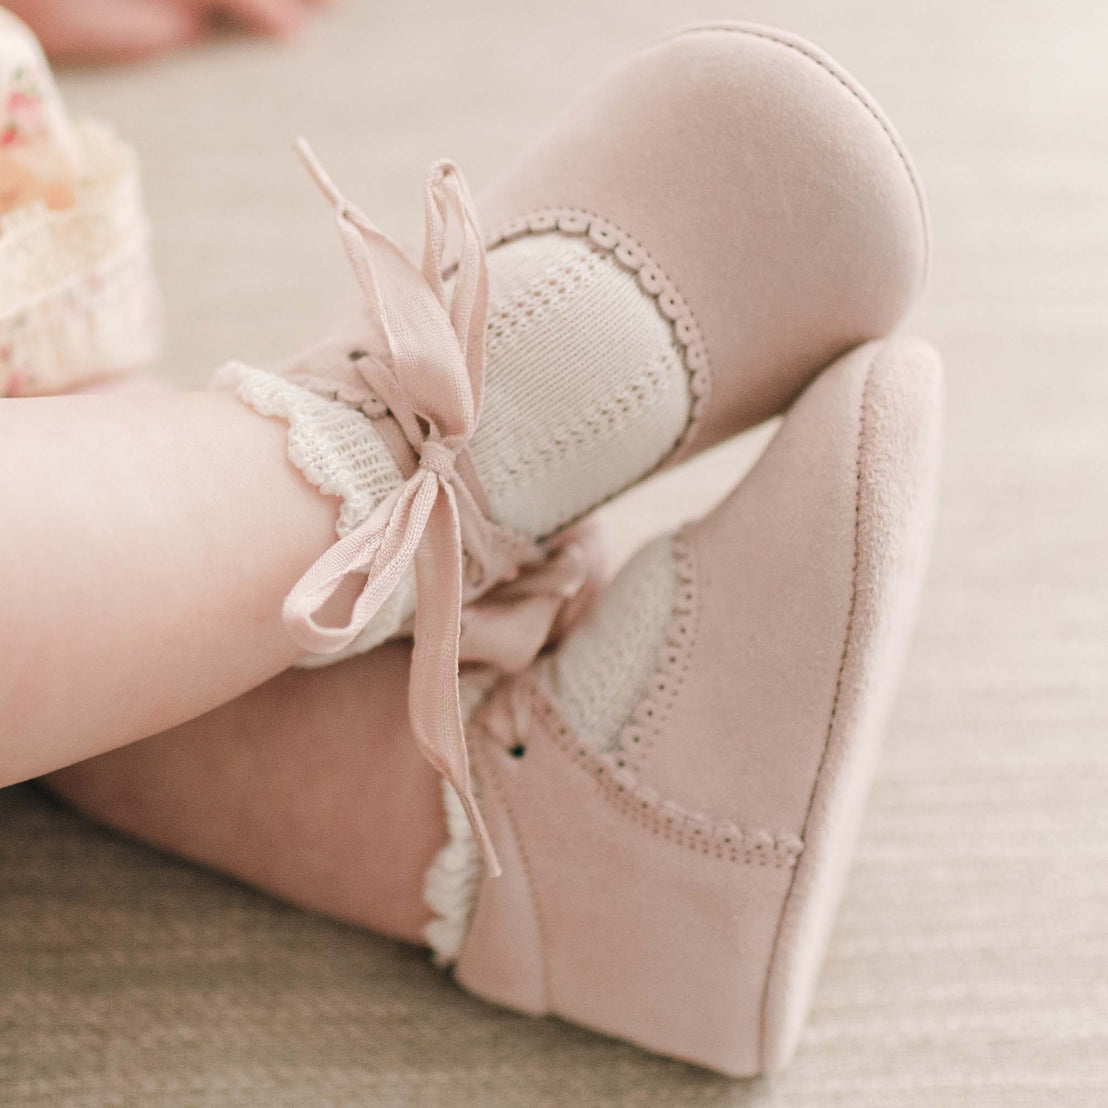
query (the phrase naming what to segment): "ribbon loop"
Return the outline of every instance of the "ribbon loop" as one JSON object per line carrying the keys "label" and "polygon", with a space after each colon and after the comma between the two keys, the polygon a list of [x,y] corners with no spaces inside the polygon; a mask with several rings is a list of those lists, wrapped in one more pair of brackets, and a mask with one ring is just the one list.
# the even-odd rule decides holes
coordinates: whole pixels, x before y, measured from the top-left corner
{"label": "ribbon loop", "polygon": [[[575,544],[565,547],[543,563],[539,547],[494,525],[483,513],[484,494],[459,474],[459,458],[466,453],[464,470],[476,481],[466,449],[480,417],[484,375],[488,274],[484,247],[471,197],[458,167],[444,160],[431,167],[425,185],[426,238],[420,270],[338,189],[303,138],[296,149],[333,208],[342,242],[375,326],[373,357],[358,359],[358,371],[387,408],[419,463],[404,484],[382,501],[362,524],[336,542],[303,576],[285,600],[282,619],[296,643],[312,653],[334,653],[350,645],[386,602],[411,566],[415,567],[417,594],[409,691],[409,712],[413,734],[423,753],[457,791],[491,876],[501,873],[496,853],[473,794],[457,680],[462,639],[463,571],[467,552],[482,582],[510,579],[497,596],[467,618],[466,658],[493,661],[512,671],[525,667],[584,597],[590,573]],[[342,626],[320,624],[318,615],[350,575],[366,574],[366,582]],[[442,276],[444,251],[456,241],[460,252],[450,296]],[[535,564],[514,582],[521,562]]]}
{"label": "ribbon loop", "polygon": [[506,581],[464,608],[460,652],[462,662],[491,665],[507,674],[524,671],[540,652],[558,644],[588,615],[609,577],[609,560],[599,528],[588,520],[558,539],[543,562],[527,567],[513,580]]}
{"label": "ribbon loop", "polygon": [[[467,532],[480,533],[489,526],[456,470],[457,454],[466,447],[479,418],[484,369],[484,338],[488,290],[486,257],[471,199],[458,169],[450,162],[438,162],[428,174],[425,190],[427,232],[422,269],[416,269],[400,249],[343,196],[303,138],[295,148],[333,208],[344,248],[378,330],[380,357],[362,360],[368,386],[384,401],[420,463],[401,488],[384,500],[359,527],[338,541],[310,568],[286,599],[282,618],[299,646],[316,653],[334,653],[353,642],[396,588],[409,566],[415,565],[418,598],[408,703],[413,733],[425,756],[451,783],[463,804],[491,875],[501,870],[473,793],[460,706],[458,659],[463,593],[462,510],[467,514]],[[321,626],[316,616],[348,576],[364,572],[368,578],[343,627]],[[461,253],[452,296],[448,300],[441,264],[450,235],[461,235]]]}

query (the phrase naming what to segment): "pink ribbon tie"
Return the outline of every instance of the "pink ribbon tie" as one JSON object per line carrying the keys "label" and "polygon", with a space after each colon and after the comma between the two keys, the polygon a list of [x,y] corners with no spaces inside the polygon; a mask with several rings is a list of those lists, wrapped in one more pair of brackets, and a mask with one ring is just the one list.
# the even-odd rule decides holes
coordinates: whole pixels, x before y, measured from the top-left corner
{"label": "pink ribbon tie", "polygon": [[[334,653],[351,644],[399,584],[407,568],[414,563],[417,594],[409,694],[410,725],[422,752],[458,793],[491,876],[502,872],[473,792],[460,705],[458,675],[463,595],[463,544],[487,575],[511,576],[516,568],[492,538],[493,529],[455,466],[477,426],[482,397],[488,282],[485,252],[469,192],[457,167],[443,160],[430,168],[425,186],[426,237],[421,269],[417,269],[396,245],[338,191],[302,138],[296,146],[308,169],[334,207],[341,239],[376,328],[367,355],[357,363],[368,384],[387,406],[419,462],[413,474],[358,527],[334,544],[307,572],[289,594],[282,609],[285,625],[299,646],[314,653]],[[321,626],[315,616],[350,574],[365,573],[368,578],[343,627]],[[448,230],[461,240],[453,293],[448,299],[441,274]]]}

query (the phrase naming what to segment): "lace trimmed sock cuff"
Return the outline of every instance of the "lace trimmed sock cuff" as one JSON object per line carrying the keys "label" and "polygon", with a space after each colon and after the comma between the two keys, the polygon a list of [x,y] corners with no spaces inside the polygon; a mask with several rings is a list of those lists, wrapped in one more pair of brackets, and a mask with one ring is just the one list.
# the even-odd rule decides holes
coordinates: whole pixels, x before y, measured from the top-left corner
{"label": "lace trimmed sock cuff", "polygon": [[[489,252],[490,298],[487,328],[487,362],[483,413],[471,444],[471,456],[497,522],[533,539],[548,535],[645,475],[667,455],[687,424],[691,402],[688,374],[668,320],[611,253],[582,238],[537,233],[499,246]],[[364,325],[354,318],[295,358],[283,376],[232,362],[217,372],[212,386],[232,389],[259,414],[283,418],[289,425],[289,458],[322,493],[342,498],[339,537],[355,529],[404,480],[387,445],[355,402],[356,363],[365,345]],[[309,657],[301,665],[325,665],[368,649],[394,634],[415,609],[415,575],[411,571],[356,641],[337,654]]]}
{"label": "lace trimmed sock cuff", "polygon": [[[323,495],[338,497],[342,501],[336,528],[340,538],[355,530],[384,498],[401,485],[404,480],[393,455],[370,421],[359,411],[276,374],[233,361],[217,370],[210,387],[230,390],[262,416],[280,418],[288,424],[287,452],[290,460]],[[306,667],[329,664],[372,648],[395,634],[415,608],[415,575],[410,570],[399,586],[358,638],[346,649],[333,655],[310,655],[299,664]]]}

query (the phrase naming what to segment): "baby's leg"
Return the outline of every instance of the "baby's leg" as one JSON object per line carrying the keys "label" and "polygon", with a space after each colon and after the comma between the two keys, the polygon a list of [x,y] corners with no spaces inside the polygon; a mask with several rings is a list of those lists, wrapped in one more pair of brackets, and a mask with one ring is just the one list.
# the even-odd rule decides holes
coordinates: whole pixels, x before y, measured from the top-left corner
{"label": "baby's leg", "polygon": [[299,653],[279,623],[283,598],[302,573],[333,541],[338,506],[312,489],[286,458],[286,426],[257,416],[229,394],[157,392],[0,401],[0,785],[25,779],[181,723],[256,686],[294,662]]}
{"label": "baby's leg", "polygon": [[406,694],[410,652],[405,644],[389,643],[365,655],[318,672],[291,670],[233,702],[163,734],[54,773],[45,784],[97,820],[254,884],[300,905],[416,943],[431,915],[421,899],[424,876],[446,837],[440,778],[420,753],[408,730]]}

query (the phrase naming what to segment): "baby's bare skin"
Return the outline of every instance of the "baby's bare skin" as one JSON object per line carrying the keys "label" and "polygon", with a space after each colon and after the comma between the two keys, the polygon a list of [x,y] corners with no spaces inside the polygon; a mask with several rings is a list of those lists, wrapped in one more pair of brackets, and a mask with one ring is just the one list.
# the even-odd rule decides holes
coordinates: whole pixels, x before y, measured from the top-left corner
{"label": "baby's bare skin", "polygon": [[48,788],[100,822],[243,880],[312,910],[416,943],[430,915],[422,897],[423,876],[446,837],[440,780],[409,733],[407,699],[409,647],[398,642],[325,670],[286,670],[300,655],[279,621],[284,594],[333,539],[338,502],[319,495],[287,461],[284,423],[262,419],[229,394],[162,391],[126,381],[87,396],[0,401],[0,487],[6,488],[4,525],[0,530],[0,571],[11,584],[0,603],[0,783],[11,783],[87,758],[44,779]]}
{"label": "baby's bare skin", "polygon": [[241,879],[309,909],[410,942],[419,943],[430,914],[422,898],[424,874],[447,838],[440,777],[420,753],[410,734],[407,717],[407,678],[410,654],[407,644],[389,643],[365,655],[322,670],[288,672],[232,702],[173,730],[50,775],[45,785],[99,822]]}
{"label": "baby's bare skin", "polygon": [[0,401],[0,489],[4,489],[0,547],[0,767],[0,786],[27,779],[175,726],[250,690],[295,663],[301,654],[281,624],[281,605],[292,584],[334,541],[337,501],[320,496],[287,460],[285,424],[260,418],[228,393],[120,393]]}
{"label": "baby's bare skin", "polygon": [[6,0],[5,5],[32,28],[49,57],[60,62],[99,63],[130,60],[155,55],[190,45],[208,34],[219,16],[256,33],[284,37],[295,33],[317,8],[331,0]]}

